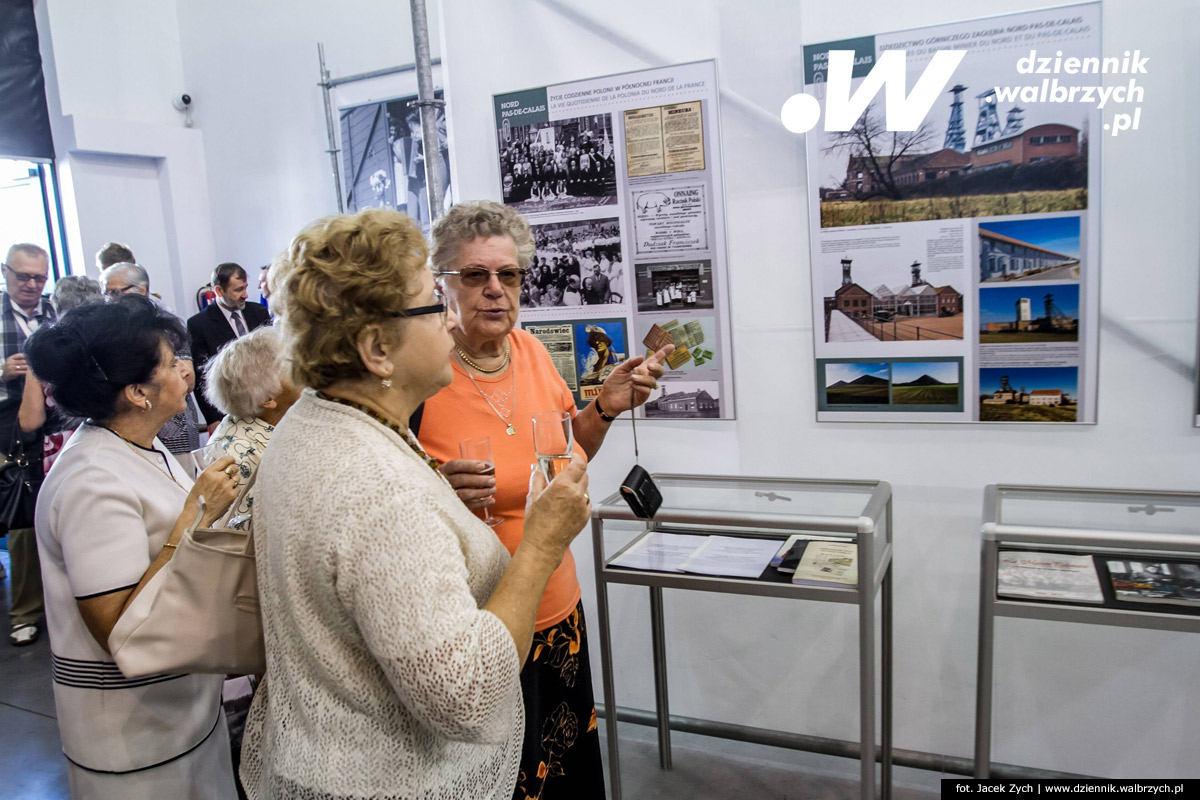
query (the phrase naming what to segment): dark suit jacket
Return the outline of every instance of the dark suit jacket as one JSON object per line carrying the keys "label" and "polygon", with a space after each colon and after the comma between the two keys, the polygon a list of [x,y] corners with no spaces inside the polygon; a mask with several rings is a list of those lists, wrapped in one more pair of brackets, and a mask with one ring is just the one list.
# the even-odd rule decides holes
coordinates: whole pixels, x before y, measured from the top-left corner
{"label": "dark suit jacket", "polygon": [[[204,393],[205,381],[204,368],[212,357],[225,345],[236,338],[233,328],[215,301],[202,311],[187,320],[187,328],[191,343],[193,363],[196,371],[196,384],[195,395],[207,423],[219,422],[223,414],[209,403]],[[248,301],[241,313],[248,332],[270,322],[269,311],[260,304]]]}

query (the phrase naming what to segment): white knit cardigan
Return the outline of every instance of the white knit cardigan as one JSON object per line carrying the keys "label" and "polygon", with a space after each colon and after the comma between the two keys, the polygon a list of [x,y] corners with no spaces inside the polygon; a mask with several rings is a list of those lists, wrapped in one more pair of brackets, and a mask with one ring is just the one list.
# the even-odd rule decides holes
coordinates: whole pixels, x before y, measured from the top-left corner
{"label": "white knit cardigan", "polygon": [[481,609],[508,564],[509,555],[495,535],[461,503],[450,486],[396,433],[353,408],[321,399],[309,391],[295,404],[277,428],[263,458],[257,483],[254,524],[260,597],[267,647],[267,674],[248,718],[240,772],[251,798],[509,798],[515,784],[523,728],[520,665],[511,635],[496,616]]}

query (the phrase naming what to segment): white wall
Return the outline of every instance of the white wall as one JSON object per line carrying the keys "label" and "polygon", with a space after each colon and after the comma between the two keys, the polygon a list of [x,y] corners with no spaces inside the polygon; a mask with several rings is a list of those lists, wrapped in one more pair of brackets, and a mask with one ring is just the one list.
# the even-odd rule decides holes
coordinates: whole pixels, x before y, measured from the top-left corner
{"label": "white wall", "polygon": [[48,103],[60,177],[67,243],[74,272],[95,275],[94,254],[107,240],[128,243],[151,276],[151,289],[185,317],[194,309],[195,289],[205,282],[214,264],[206,169],[201,131],[184,127],[182,117],[171,105],[171,97],[185,92],[174,3],[137,0],[100,4],[71,0],[43,0],[36,8]]}
{"label": "white wall", "polygon": [[[644,464],[659,471],[885,479],[896,495],[896,746],[971,757],[973,732],[979,541],[983,486],[995,482],[1198,489],[1200,437],[1189,419],[1196,324],[1200,161],[1179,134],[1200,124],[1188,87],[1197,67],[1198,5],[1191,0],[1156,3],[1153,18],[1134,0],[1107,0],[1104,11],[1105,53],[1137,48],[1152,57],[1140,132],[1104,143],[1099,426],[1073,428],[961,425],[815,424],[803,139],[787,135],[774,118],[787,96],[801,89],[801,44],[1041,7],[1013,0],[906,3],[877,0],[848,4],[672,0],[654,3],[616,0],[601,7],[557,2],[443,0],[443,32],[456,176],[463,197],[499,197],[491,94],[702,58],[717,58],[723,93],[722,119],[738,406],[736,423],[647,423],[639,435]],[[1001,619],[998,634],[994,761],[1108,776],[1195,776],[1200,757],[1200,699],[1193,690],[1200,637]],[[848,610],[815,605],[667,592],[672,712],[833,737],[857,737],[854,617]],[[653,708],[645,591],[619,587],[613,590],[619,704]],[[615,487],[632,461],[628,425],[620,424],[590,471],[594,497]],[[593,620],[590,542],[574,547]]]}
{"label": "white wall", "polygon": [[[896,745],[911,749],[971,756],[980,512],[984,484],[1006,482],[1197,489],[1199,434],[1189,425],[1196,327],[1200,163],[1188,132],[1200,129],[1200,109],[1192,103],[1200,37],[1196,0],[1160,0],[1152,17],[1137,0],[1106,0],[1105,52],[1139,48],[1151,56],[1141,131],[1104,144],[1099,425],[1075,428],[815,423],[803,142],[775,122],[782,100],[800,88],[801,44],[1038,7],[1019,0],[833,3],[709,0],[612,0],[602,5],[539,0],[446,0],[429,6],[435,56],[444,53],[454,174],[461,198],[499,197],[491,94],[696,59],[719,59],[739,419],[727,423],[646,423],[640,435],[644,463],[653,470],[885,479],[896,492]],[[381,0],[240,2],[42,0],[38,10],[56,140],[75,199],[73,248],[90,255],[108,237],[171,262],[170,286],[179,309],[218,260],[265,264],[308,220],[336,210],[317,75],[316,41],[323,40],[334,77],[412,61],[407,4]],[[1193,677],[1200,637],[1001,619],[994,756],[997,761],[1111,776],[1194,777],[1200,758],[1200,704]],[[672,708],[676,713],[843,738],[856,737],[854,615],[823,605],[667,593]],[[617,587],[613,592],[619,704],[653,708],[645,591]],[[620,423],[592,468],[593,496],[615,488],[631,462],[628,425]],[[412,75],[342,88],[338,106],[413,92]],[[595,621],[590,541],[575,544],[587,609]],[[168,98],[180,90],[194,95],[196,128],[184,129]],[[152,182],[162,214],[153,213]]]}
{"label": "white wall", "polygon": [[[206,158],[214,167],[208,171],[217,261],[236,261],[248,267],[268,263],[308,221],[337,211],[337,196],[332,179],[318,67],[317,42],[324,42],[328,68],[334,78],[414,62],[409,3],[365,0],[248,3],[235,0],[178,3],[183,58],[189,89],[195,99],[195,125],[204,132]],[[334,90],[334,120],[337,125],[337,106],[416,93],[415,76],[411,74],[357,84]],[[436,5],[430,4],[430,31],[435,59],[439,55]]]}

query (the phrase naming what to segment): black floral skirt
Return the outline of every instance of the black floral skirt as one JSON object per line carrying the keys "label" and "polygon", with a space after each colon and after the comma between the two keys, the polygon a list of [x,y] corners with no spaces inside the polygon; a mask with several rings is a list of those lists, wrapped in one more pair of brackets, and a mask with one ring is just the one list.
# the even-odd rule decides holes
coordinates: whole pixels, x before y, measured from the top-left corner
{"label": "black floral skirt", "polygon": [[605,800],[605,788],[582,603],[568,617],[556,625],[535,633],[529,658],[521,674],[526,714],[525,734],[518,781],[514,790],[514,800],[552,800],[559,798]]}

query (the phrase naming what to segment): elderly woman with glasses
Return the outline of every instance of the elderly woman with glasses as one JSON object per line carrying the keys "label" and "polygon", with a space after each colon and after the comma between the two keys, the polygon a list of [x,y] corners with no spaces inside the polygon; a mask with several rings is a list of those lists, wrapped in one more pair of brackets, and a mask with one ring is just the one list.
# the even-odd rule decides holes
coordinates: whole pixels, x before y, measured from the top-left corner
{"label": "elderly woman with glasses", "polygon": [[[664,370],[662,362],[673,348],[669,346],[649,357],[633,357],[611,370],[595,400],[580,410],[545,348],[534,336],[515,328],[522,280],[536,250],[529,224],[509,207],[486,201],[455,206],[433,226],[432,260],[459,324],[453,332],[452,383],[424,404],[418,435],[427,452],[443,462],[442,469],[469,509],[488,509],[500,522],[494,531],[510,552],[517,552],[530,533],[525,507],[525,484],[535,456],[531,418],[542,411],[565,411],[571,416],[576,454],[593,458],[616,417],[647,399]],[[604,787],[580,588],[572,555],[567,551],[544,592],[537,614],[534,655],[521,674],[527,717],[520,778],[514,797],[604,798]],[[486,438],[490,438],[495,466],[459,458],[459,443],[466,438]]]}
{"label": "elderly woman with glasses", "polygon": [[532,643],[536,609],[548,579],[589,514],[584,461],[577,458],[548,485],[526,468],[529,503],[524,544],[511,557],[487,527],[466,508],[406,427],[415,408],[452,380],[449,358],[459,317],[447,309],[435,287],[421,230],[413,219],[388,208],[318,221],[299,234],[273,283],[273,298],[282,310],[286,357],[303,394],[276,428],[260,466],[254,515],[259,591],[267,654],[267,674],[251,708],[242,755],[242,780],[251,798],[508,798],[516,779],[524,719],[519,672]]}

